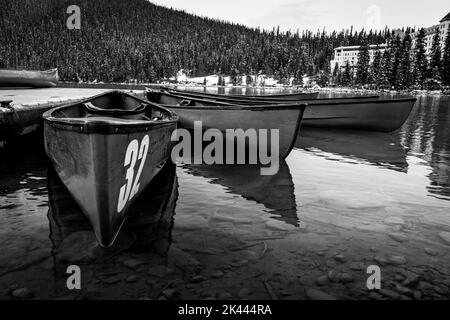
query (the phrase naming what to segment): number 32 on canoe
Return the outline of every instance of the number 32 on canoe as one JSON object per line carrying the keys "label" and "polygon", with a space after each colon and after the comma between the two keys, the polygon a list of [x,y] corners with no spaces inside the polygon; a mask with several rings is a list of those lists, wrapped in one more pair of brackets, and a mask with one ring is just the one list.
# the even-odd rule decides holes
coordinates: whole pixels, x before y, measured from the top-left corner
{"label": "number 32 on canoe", "polygon": [[[146,159],[148,151],[149,145],[149,136],[145,135],[142,139],[140,145],[137,139],[132,140],[129,144],[126,151],[124,163],[124,167],[128,167],[126,174],[126,183],[121,187],[118,200],[117,211],[120,213],[123,209],[129,200],[131,200],[138,192],[140,184],[139,181]],[[134,174],[137,160],[140,160],[140,164],[136,176]]]}

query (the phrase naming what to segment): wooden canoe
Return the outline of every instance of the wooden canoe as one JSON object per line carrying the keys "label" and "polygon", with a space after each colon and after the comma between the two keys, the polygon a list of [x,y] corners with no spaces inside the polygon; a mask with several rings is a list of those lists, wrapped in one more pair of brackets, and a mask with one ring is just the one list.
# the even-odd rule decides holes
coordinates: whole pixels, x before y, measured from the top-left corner
{"label": "wooden canoe", "polygon": [[[292,149],[299,131],[306,104],[300,103],[289,103],[273,105],[266,104],[260,105],[235,105],[228,103],[219,103],[215,101],[206,99],[193,99],[186,97],[165,93],[153,95],[152,91],[148,91],[148,99],[153,102],[161,104],[176,113],[179,117],[179,126],[190,130],[194,130],[194,121],[201,121],[203,130],[212,129],[217,129],[224,133],[229,129],[241,129],[245,131],[252,129],[258,130],[265,129],[269,131],[273,129],[279,129],[279,157],[283,159],[287,157]],[[270,151],[270,140],[268,148]]]}
{"label": "wooden canoe", "polygon": [[163,87],[160,89],[177,94],[197,96],[200,95],[207,97],[220,99],[223,98],[235,99],[254,100],[260,101],[275,102],[280,100],[293,101],[312,99],[317,99],[319,92],[304,92],[281,94],[257,95],[246,95],[224,94],[216,94],[205,92],[194,91],[173,89],[167,87]]}
{"label": "wooden canoe", "polygon": [[15,70],[0,69],[0,87],[32,87],[36,88],[55,87],[59,80],[58,69],[52,69],[44,71]]}
{"label": "wooden canoe", "polygon": [[[417,99],[413,98],[392,99],[386,100],[381,99],[377,96],[359,96],[357,97],[329,98],[322,99],[302,100],[301,102],[308,104],[304,114],[302,125],[306,127],[336,128],[343,129],[351,129],[390,132],[399,129],[408,118]],[[176,100],[194,101],[198,104],[202,104],[202,100],[207,101],[206,104],[212,101],[217,104],[230,105],[243,103],[252,104],[256,103],[223,98],[219,99],[207,97],[199,97],[191,95],[187,96],[172,93],[165,91],[155,91],[147,89],[147,98],[153,101],[160,101],[160,102]],[[268,102],[260,101],[259,104],[268,104]],[[280,100],[278,103],[285,102]]]}
{"label": "wooden canoe", "polygon": [[384,100],[379,99],[364,101],[345,101],[311,102],[305,112],[304,120],[303,124],[307,127],[336,128],[343,129],[369,130],[372,131],[391,132],[400,128],[408,118],[416,102],[415,98]]}
{"label": "wooden canoe", "polygon": [[[237,95],[215,94],[198,92],[190,91],[185,91],[166,88],[163,88],[159,91],[169,93],[177,95],[181,95],[189,97],[202,99],[202,98],[214,100],[222,102],[226,102],[238,104],[263,104],[288,103],[303,102],[306,100],[316,99],[318,94],[317,92],[312,93],[298,94],[289,94],[288,96],[282,95],[277,95],[271,96],[267,95],[255,96]],[[159,90],[149,89],[153,91],[153,90],[157,92]]]}
{"label": "wooden canoe", "polygon": [[[118,237],[113,246],[121,248],[133,234],[133,248],[138,248],[147,252],[157,251],[159,255],[166,255],[170,245],[172,227],[175,208],[178,197],[178,182],[176,174],[176,166],[168,161],[147,187],[131,206],[128,212],[128,216]],[[50,226],[50,237],[53,247],[52,251],[57,261],[59,257],[65,255],[65,250],[78,246],[76,233],[85,232],[91,232],[92,228],[79,206],[51,166],[48,169],[47,179],[49,203],[48,217]],[[86,248],[86,255],[90,254],[91,248]],[[64,273],[67,266],[63,265]],[[167,244],[162,247],[162,243]]]}
{"label": "wooden canoe", "polygon": [[177,125],[178,118],[175,114],[164,108],[120,91],[112,91],[76,103],[52,109],[44,113],[44,136],[46,152],[53,164],[57,173],[89,220],[100,244],[105,247],[112,244],[124,221],[128,208],[169,159],[172,145],[170,138]]}
{"label": "wooden canoe", "polygon": [[291,101],[287,100],[267,100],[245,99],[245,96],[239,96],[243,98],[224,96],[226,95],[219,95],[211,96],[207,94],[200,93],[190,94],[191,93],[186,94],[172,90],[168,90],[162,89],[158,90],[146,88],[146,96],[151,101],[157,101],[161,99],[165,99],[165,96],[171,95],[185,98],[186,99],[193,99],[199,102],[204,99],[210,102],[231,104],[256,105],[267,104],[290,103],[294,102],[301,103],[305,103],[309,105],[315,104],[334,103],[354,102],[373,101],[379,100],[379,96],[377,95],[330,98],[323,98],[303,99],[300,101],[297,99]]}

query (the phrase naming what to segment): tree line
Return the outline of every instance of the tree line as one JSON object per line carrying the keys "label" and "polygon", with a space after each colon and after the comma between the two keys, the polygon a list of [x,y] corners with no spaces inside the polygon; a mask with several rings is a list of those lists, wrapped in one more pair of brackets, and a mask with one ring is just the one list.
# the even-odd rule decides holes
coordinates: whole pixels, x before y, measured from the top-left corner
{"label": "tree line", "polygon": [[402,36],[399,32],[394,36],[388,37],[386,50],[375,49],[373,61],[371,64],[369,53],[370,48],[368,42],[364,40],[361,44],[356,66],[352,66],[347,62],[342,71],[336,65],[331,75],[331,83],[335,85],[350,86],[362,86],[375,89],[394,89],[398,90],[417,89],[438,90],[450,86],[450,36],[446,37],[445,42],[442,47],[440,37],[439,28],[434,35],[430,55],[426,54],[425,31],[422,27],[417,33],[414,46],[411,35],[412,30],[408,28]]}
{"label": "tree line", "polygon": [[[395,40],[392,30],[371,31],[350,29],[330,32],[292,31],[282,32],[277,28],[265,30],[198,16],[181,11],[155,5],[146,0],[77,0],[76,4],[81,8],[81,30],[70,30],[66,28],[67,8],[74,3],[69,0],[2,0],[0,15],[0,68],[42,70],[57,67],[62,80],[69,81],[136,82],[154,82],[172,77],[181,69],[188,70],[193,77],[215,74],[231,76],[232,82],[236,83],[246,74],[264,74],[272,77],[287,85],[293,77],[295,84],[301,85],[303,74],[316,75],[321,83],[356,84],[374,82],[372,67],[365,65],[359,69],[370,68],[366,79],[361,70],[359,80],[354,79],[352,72],[331,72],[330,63],[335,47],[366,44],[381,44],[390,40],[392,48],[389,52],[394,57],[396,53]],[[379,82],[388,80],[391,85],[393,74],[390,70]],[[400,39],[400,48],[405,40]],[[387,59],[380,59],[384,64]]]}

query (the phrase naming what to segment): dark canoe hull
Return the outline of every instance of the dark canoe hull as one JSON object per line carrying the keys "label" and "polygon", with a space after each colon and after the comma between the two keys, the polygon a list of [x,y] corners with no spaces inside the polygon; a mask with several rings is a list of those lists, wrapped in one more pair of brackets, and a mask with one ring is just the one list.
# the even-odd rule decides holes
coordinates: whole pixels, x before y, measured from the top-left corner
{"label": "dark canoe hull", "polygon": [[10,70],[0,69],[0,87],[33,87],[37,88],[54,87],[56,86],[59,80],[58,73],[57,69],[53,69],[44,71],[38,71],[16,70]]}
{"label": "dark canoe hull", "polygon": [[[166,255],[170,244],[174,212],[178,195],[178,184],[175,165],[171,163],[167,163],[132,205],[129,210],[129,215],[123,226],[124,237],[119,236],[114,246],[119,248],[130,238],[126,235],[133,234],[136,238],[132,246],[149,252],[157,250],[157,254]],[[52,167],[50,165],[47,177],[49,201],[49,210],[48,215],[51,233],[50,237],[53,247],[53,253],[56,258],[55,263],[60,262],[58,258],[64,255],[66,250],[73,250],[80,245],[76,243],[78,234],[92,231],[91,225],[70,193]],[[62,265],[58,268],[65,271],[66,267],[61,260]],[[86,254],[90,253],[91,248],[85,248]],[[162,243],[167,244],[162,247]]]}
{"label": "dark canoe hull", "polygon": [[[249,106],[222,106],[200,105],[188,106],[166,105],[164,106],[179,116],[179,126],[194,131],[194,122],[199,121],[201,122],[203,130],[212,129],[219,129],[224,135],[227,129],[241,129],[245,131],[250,130],[266,130],[270,132],[277,129],[279,133],[279,143],[278,145],[279,157],[285,159],[292,149],[299,131],[305,107],[305,105]],[[268,151],[272,147],[269,139],[267,142]]]}
{"label": "dark canoe hull", "polygon": [[313,103],[306,108],[303,122],[303,126],[310,127],[335,128],[365,130],[387,132],[391,132],[399,129],[408,118],[414,106],[416,99],[395,99],[393,100],[382,100],[354,102],[320,103]]}
{"label": "dark canoe hull", "polygon": [[[176,127],[178,118],[167,110],[159,107],[160,112],[165,112],[169,115],[167,121],[132,121],[128,120],[118,123],[114,120],[98,118],[55,118],[59,114],[69,114],[78,110],[79,104],[52,109],[44,115],[44,131],[45,149],[54,166],[55,170],[90,222],[101,246],[108,246],[113,243],[125,219],[127,211],[135,200],[169,159],[172,146],[170,138]],[[104,94],[91,99],[100,103],[108,103],[108,94]],[[127,99],[136,103],[143,101],[126,94]]]}

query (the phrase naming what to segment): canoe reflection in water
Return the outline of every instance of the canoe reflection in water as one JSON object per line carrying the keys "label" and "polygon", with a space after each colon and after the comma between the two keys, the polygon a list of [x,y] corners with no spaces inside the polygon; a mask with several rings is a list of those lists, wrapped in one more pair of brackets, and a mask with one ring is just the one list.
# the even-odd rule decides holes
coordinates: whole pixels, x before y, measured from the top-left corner
{"label": "canoe reflection in water", "polygon": [[[89,260],[101,259],[125,248],[134,252],[152,252],[166,257],[170,246],[174,212],[178,196],[178,182],[174,163],[168,162],[154,179],[136,200],[130,209],[130,215],[126,220],[122,230],[113,246],[109,248],[102,248],[97,243],[91,225],[52,167],[48,171],[48,182],[49,208],[48,217],[50,225],[50,238],[52,242],[52,252],[56,263],[67,258],[67,253],[76,251],[78,247],[86,252],[74,252],[83,260],[85,256]],[[82,248],[79,242],[80,237],[89,238],[90,248]]]}
{"label": "canoe reflection in water", "polygon": [[230,193],[240,195],[246,199],[254,201],[265,206],[268,212],[272,214],[273,218],[287,223],[297,227],[299,223],[297,211],[293,180],[287,164],[285,160],[280,160],[278,173],[272,176],[268,175],[264,176],[260,174],[260,166],[256,165],[185,165],[189,173],[194,175],[212,179],[212,183],[216,183],[221,185],[228,189]]}
{"label": "canoe reflection in water", "polygon": [[[407,172],[408,168],[405,149],[400,142],[400,136],[398,133],[370,132],[351,130],[327,129],[303,128],[294,147],[312,152],[319,156],[338,161],[352,163],[364,163],[402,172]],[[336,158],[335,155],[342,158]]]}

